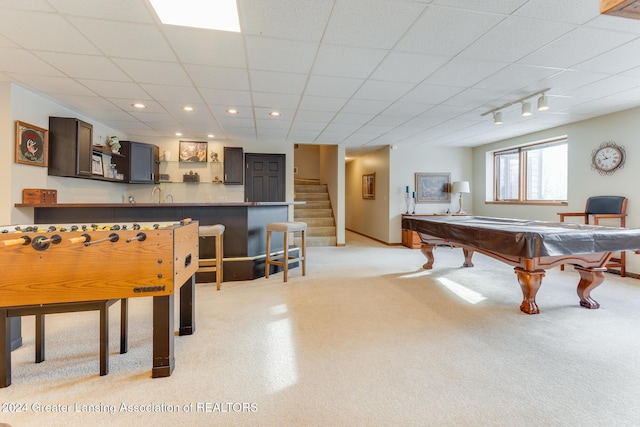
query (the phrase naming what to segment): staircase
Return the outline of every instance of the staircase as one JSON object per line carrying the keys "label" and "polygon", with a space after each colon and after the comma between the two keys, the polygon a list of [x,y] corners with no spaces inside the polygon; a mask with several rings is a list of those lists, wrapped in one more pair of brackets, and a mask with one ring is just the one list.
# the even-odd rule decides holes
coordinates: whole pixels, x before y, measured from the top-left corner
{"label": "staircase", "polygon": [[[305,201],[307,204],[294,206],[294,220],[307,223],[306,246],[336,246],[337,243],[335,223],[326,184],[320,184],[318,180],[296,179],[294,182],[295,201]],[[300,237],[296,237],[296,244],[299,244]]]}

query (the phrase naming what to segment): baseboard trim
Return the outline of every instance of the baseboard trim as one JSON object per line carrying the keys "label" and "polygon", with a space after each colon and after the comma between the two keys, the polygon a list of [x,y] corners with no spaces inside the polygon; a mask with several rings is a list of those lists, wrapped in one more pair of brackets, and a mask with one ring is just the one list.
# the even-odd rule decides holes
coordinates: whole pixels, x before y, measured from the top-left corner
{"label": "baseboard trim", "polygon": [[348,231],[355,233],[373,240],[383,244],[387,246],[402,246],[402,243],[391,243],[383,241],[373,237],[357,231],[349,228],[344,228]]}

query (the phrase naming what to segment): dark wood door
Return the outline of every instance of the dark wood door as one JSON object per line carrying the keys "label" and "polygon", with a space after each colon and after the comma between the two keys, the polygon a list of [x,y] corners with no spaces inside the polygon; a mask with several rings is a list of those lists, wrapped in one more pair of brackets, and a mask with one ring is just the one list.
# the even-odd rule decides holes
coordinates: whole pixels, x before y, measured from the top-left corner
{"label": "dark wood door", "polygon": [[245,157],[246,164],[245,183],[245,201],[250,202],[268,202],[285,201],[286,177],[285,173],[286,157],[284,154],[267,154],[247,153]]}

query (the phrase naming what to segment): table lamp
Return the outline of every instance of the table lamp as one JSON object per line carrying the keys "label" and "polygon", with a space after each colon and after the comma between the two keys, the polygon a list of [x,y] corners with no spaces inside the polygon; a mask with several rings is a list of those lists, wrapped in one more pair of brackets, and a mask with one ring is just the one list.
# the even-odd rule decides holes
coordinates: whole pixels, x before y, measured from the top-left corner
{"label": "table lamp", "polygon": [[468,181],[461,181],[457,182],[453,182],[451,192],[454,193],[459,193],[459,207],[458,214],[463,214],[463,193],[470,193],[470,186]]}

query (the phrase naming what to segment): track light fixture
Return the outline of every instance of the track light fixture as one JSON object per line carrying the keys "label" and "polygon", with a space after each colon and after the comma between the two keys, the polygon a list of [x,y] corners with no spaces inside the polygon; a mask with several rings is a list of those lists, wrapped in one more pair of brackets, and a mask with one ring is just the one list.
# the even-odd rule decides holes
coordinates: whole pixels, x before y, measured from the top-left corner
{"label": "track light fixture", "polygon": [[547,96],[546,98],[544,91],[538,99],[538,111],[545,111],[549,109],[548,100]]}
{"label": "track light fixture", "polygon": [[481,114],[481,116],[492,114],[493,116],[494,124],[503,124],[503,115],[502,110],[519,103],[522,105],[521,110],[521,116],[528,116],[532,115],[532,104],[528,100],[539,95],[538,102],[538,111],[545,111],[549,109],[548,99],[544,94],[551,89],[546,87],[546,89],[536,92],[521,98],[505,104],[499,107]]}

